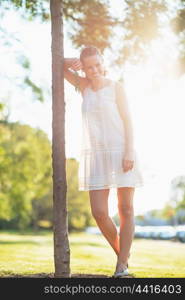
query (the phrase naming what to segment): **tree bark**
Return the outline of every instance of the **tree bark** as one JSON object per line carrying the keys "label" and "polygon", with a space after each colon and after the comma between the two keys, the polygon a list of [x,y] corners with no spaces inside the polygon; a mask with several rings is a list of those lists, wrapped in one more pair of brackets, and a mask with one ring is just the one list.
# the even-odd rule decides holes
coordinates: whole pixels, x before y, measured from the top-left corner
{"label": "tree bark", "polygon": [[66,168],[65,145],[65,113],[64,90],[64,83],[63,68],[64,64],[63,43],[63,6],[62,0],[50,0],[51,22],[52,43],[51,47],[52,55],[52,156],[53,178],[53,218],[54,240],[54,251],[55,277],[70,277],[70,252],[68,236],[68,229],[67,208],[66,197],[67,191]]}

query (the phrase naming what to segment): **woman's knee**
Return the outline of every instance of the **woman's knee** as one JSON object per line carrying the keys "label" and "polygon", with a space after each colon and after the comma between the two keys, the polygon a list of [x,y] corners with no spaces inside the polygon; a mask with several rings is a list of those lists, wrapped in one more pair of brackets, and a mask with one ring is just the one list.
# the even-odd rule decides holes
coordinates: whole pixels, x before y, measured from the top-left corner
{"label": "woman's knee", "polygon": [[134,215],[134,209],[133,204],[130,203],[126,205],[120,204],[118,204],[118,207],[119,215],[125,217],[133,217]]}
{"label": "woman's knee", "polygon": [[109,217],[108,214],[108,199],[109,191],[107,188],[106,190],[90,191],[90,199],[92,216],[97,220],[104,220]]}
{"label": "woman's knee", "polygon": [[109,217],[108,213],[106,211],[99,209],[100,210],[96,209],[92,209],[92,214],[95,220],[96,219],[98,221],[103,221]]}
{"label": "woman's knee", "polygon": [[133,217],[134,214],[133,199],[135,189],[133,188],[121,188],[117,190],[118,200],[118,211],[120,216],[127,217]]}

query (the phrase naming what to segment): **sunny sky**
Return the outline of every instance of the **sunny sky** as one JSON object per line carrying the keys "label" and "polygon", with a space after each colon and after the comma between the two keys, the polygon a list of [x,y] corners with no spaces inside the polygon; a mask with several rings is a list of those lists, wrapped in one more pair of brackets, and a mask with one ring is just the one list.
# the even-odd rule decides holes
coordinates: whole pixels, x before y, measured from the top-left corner
{"label": "sunny sky", "polygon": [[[173,74],[174,70],[170,69],[171,63],[176,55],[176,41],[166,28],[166,39],[154,42],[150,58],[145,66],[134,67],[130,65],[126,66],[124,72],[126,76],[126,90],[130,105],[135,135],[135,143],[145,182],[144,187],[136,188],[135,197],[135,214],[139,214],[151,209],[162,208],[170,196],[170,181],[176,176],[185,174],[185,161],[184,157],[185,149],[184,130],[185,124],[184,114],[185,108],[185,75],[177,80]],[[9,106],[10,120],[19,121],[44,130],[51,140],[51,35],[50,24],[29,23],[20,19],[15,13],[9,12],[1,22],[9,33],[21,41],[14,42],[12,47],[1,45],[0,49],[1,65],[1,94]],[[80,150],[81,132],[81,96],[65,81],[66,107],[66,156],[78,159]],[[30,59],[31,65],[30,77],[44,88],[46,100],[43,104],[32,98],[31,91],[16,87],[20,84],[22,71],[16,61],[23,52]],[[78,51],[73,48],[65,33],[65,51],[68,57],[80,56]],[[110,214],[113,215],[116,211],[116,203],[115,190],[112,190],[109,198],[110,204]],[[108,77],[116,81],[118,77],[113,69],[109,70]]]}

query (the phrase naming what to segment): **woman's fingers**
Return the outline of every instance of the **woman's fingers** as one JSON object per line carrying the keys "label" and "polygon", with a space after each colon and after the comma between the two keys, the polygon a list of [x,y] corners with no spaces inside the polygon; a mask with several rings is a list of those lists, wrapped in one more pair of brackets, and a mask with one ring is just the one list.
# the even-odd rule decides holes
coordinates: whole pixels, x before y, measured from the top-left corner
{"label": "woman's fingers", "polygon": [[71,68],[75,70],[80,70],[82,67],[81,61],[78,59],[74,59],[74,60],[71,65]]}
{"label": "woman's fingers", "polygon": [[81,66],[80,65],[76,65],[72,67],[73,69],[77,71],[81,69]]}
{"label": "woman's fingers", "polygon": [[72,69],[77,71],[81,69],[81,65],[77,64],[73,64],[71,67]]}

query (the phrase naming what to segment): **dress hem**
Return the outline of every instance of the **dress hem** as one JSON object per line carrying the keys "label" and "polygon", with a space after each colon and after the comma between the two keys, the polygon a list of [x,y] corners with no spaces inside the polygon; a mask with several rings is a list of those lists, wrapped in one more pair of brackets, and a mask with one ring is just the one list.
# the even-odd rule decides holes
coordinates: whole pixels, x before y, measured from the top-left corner
{"label": "dress hem", "polygon": [[97,187],[82,187],[82,186],[77,189],[80,191],[85,191],[96,190],[109,189],[113,188],[126,187],[131,187],[136,188],[144,186],[144,184],[142,183],[137,183],[135,184],[127,184],[123,185],[125,184],[117,185],[119,184],[112,185],[108,185]]}

